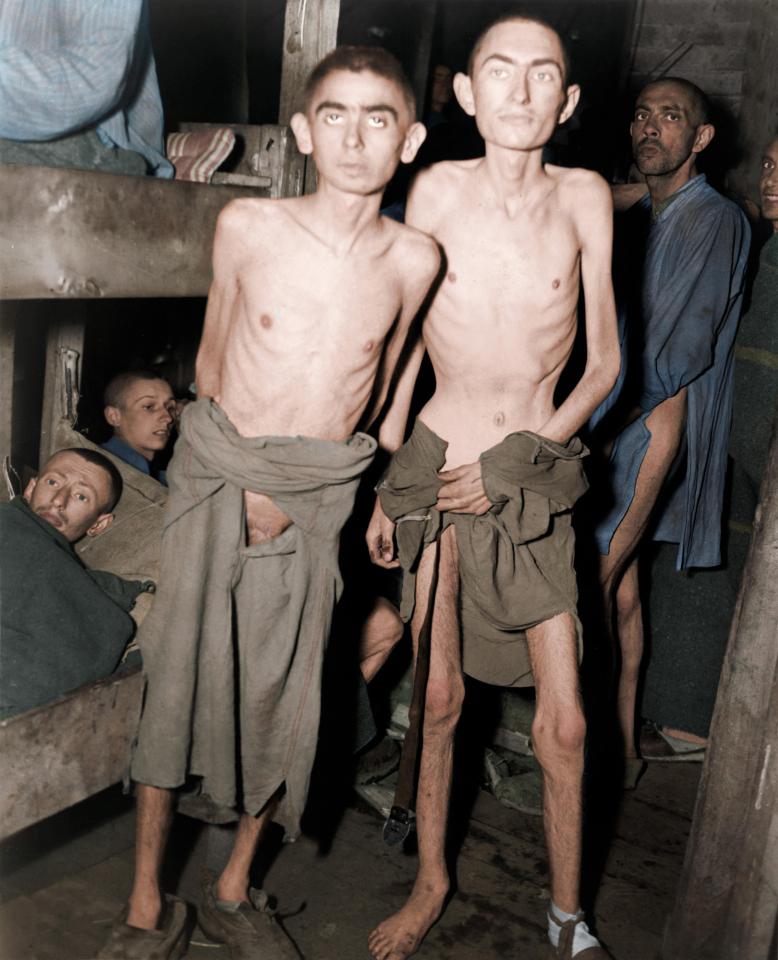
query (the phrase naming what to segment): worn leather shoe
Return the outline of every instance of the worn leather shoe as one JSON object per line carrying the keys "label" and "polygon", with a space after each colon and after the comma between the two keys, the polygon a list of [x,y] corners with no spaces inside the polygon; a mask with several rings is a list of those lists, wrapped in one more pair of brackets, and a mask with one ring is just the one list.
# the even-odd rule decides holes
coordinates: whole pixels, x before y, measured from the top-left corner
{"label": "worn leather shoe", "polygon": [[126,922],[128,907],[124,908],[114,922],[108,937],[98,955],[97,960],[179,960],[186,954],[190,930],[188,919],[188,908],[184,901],[172,896],[166,895],[161,928],[152,930],[148,930],[128,925]]}
{"label": "worn leather shoe", "polygon": [[230,946],[231,960],[300,960],[300,955],[293,943],[269,907],[267,895],[261,890],[249,889],[249,902],[225,903],[216,899],[214,881],[207,872],[203,878],[203,887],[198,919],[201,930],[210,940]]}

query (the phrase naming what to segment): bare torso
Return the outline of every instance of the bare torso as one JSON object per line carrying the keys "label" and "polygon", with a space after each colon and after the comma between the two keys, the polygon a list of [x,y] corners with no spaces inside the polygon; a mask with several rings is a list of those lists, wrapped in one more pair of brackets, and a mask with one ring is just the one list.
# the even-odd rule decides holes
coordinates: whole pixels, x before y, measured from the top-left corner
{"label": "bare torso", "polygon": [[[214,277],[197,364],[198,394],[214,397],[242,436],[303,436],[334,440],[345,439],[367,418],[369,403],[376,410],[384,395],[409,324],[434,275],[437,252],[430,239],[382,217],[345,249],[339,250],[318,237],[309,197],[283,201],[249,200],[235,202],[221,217],[214,249]],[[264,496],[247,496],[252,519],[266,536],[279,533],[278,513]],[[267,500],[264,523],[255,505]],[[415,268],[408,270],[407,259],[415,261]]]}
{"label": "bare torso", "polygon": [[554,412],[554,390],[572,349],[576,330],[580,277],[580,244],[570,204],[575,192],[568,183],[579,172],[547,167],[542,191],[510,214],[487,190],[482,173],[482,160],[440,164],[428,174],[409,221],[434,235],[446,252],[446,274],[424,324],[424,339],[436,374],[436,391],[419,417],[449,444],[446,469],[475,461],[480,453],[516,430],[541,431]]}

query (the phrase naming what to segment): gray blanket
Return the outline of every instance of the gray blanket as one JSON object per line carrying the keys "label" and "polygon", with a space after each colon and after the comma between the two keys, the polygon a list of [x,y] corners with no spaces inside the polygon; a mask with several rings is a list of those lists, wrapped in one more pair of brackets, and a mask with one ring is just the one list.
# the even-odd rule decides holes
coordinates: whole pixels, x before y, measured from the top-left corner
{"label": "gray blanket", "polygon": [[[341,442],[299,437],[241,437],[217,405],[206,398],[186,407],[174,456],[167,471],[170,492],[162,544],[161,573],[155,603],[138,636],[148,685],[131,775],[135,781],[170,788],[182,787],[189,775],[200,777],[201,795],[219,807],[257,814],[282,784],[287,788],[276,817],[290,836],[298,834],[318,735],[322,659],[334,606],[342,587],[337,561],[339,533],[352,509],[359,478],[374,456],[376,441],[361,433]],[[294,523],[279,536],[260,545],[245,547],[244,490],[265,493]]]}

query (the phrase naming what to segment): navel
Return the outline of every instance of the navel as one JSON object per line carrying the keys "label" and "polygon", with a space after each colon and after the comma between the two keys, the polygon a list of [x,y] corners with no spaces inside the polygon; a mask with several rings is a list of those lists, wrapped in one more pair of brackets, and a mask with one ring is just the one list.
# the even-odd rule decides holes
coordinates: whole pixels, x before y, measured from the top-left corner
{"label": "navel", "polygon": [[260,322],[261,326],[267,329],[272,328],[273,321],[271,317],[266,314],[262,314],[260,318]]}
{"label": "navel", "polygon": [[554,289],[558,289],[560,285],[560,280],[556,277],[552,282],[552,288]]}
{"label": "navel", "polygon": [[493,421],[495,425],[499,427],[503,425],[505,421],[505,416],[504,411],[498,410],[493,417]]}
{"label": "navel", "polygon": [[368,353],[372,351],[374,347],[374,340],[369,340],[365,343],[363,348],[364,352]]}
{"label": "navel", "polygon": [[448,280],[452,283],[456,283],[457,281],[457,276],[455,272],[452,271],[448,273]]}

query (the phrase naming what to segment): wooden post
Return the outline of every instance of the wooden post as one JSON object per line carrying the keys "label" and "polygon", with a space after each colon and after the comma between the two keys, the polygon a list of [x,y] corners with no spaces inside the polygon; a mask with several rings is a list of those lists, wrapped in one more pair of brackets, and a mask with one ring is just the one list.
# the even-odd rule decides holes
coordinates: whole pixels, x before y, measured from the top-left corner
{"label": "wooden post", "polygon": [[85,325],[82,320],[72,319],[65,321],[53,320],[47,335],[43,405],[42,409],[39,466],[43,465],[53,452],[53,440],[58,422],[64,417],[75,423],[80,377],[80,369],[84,346]]}
{"label": "wooden post", "polygon": [[437,11],[437,0],[424,0],[414,5],[419,8],[416,12],[416,25],[414,47],[415,52],[413,66],[412,81],[417,104],[418,117],[422,117],[426,106],[425,101],[431,66],[430,62]]}
{"label": "wooden post", "polygon": [[[279,114],[279,124],[288,125],[292,115],[302,107],[304,83],[311,70],[321,58],[334,49],[337,43],[337,33],[340,10],[340,0],[287,0],[285,16],[282,69]],[[315,165],[307,161],[305,175],[305,192],[312,192],[315,188]]]}
{"label": "wooden post", "polygon": [[753,535],[731,631],[710,732],[710,743],[702,773],[693,823],[675,907],[667,927],[663,957],[672,960],[773,960],[778,940],[778,652],[778,424],[776,419]]}

